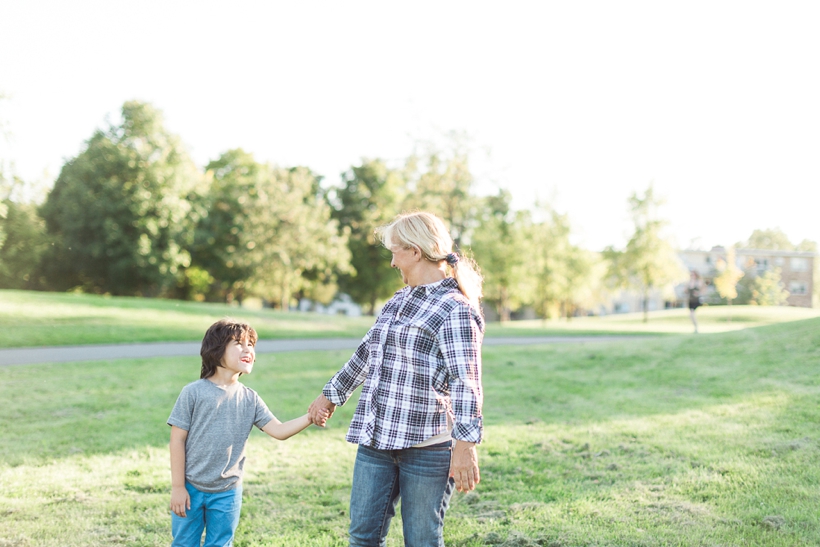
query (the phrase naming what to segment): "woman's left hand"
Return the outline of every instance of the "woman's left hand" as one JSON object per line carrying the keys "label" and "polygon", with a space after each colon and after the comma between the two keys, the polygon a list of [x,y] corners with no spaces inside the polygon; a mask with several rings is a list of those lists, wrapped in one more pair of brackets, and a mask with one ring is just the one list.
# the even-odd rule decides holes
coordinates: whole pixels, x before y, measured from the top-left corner
{"label": "woman's left hand", "polygon": [[480,478],[477,454],[475,443],[458,440],[457,439],[452,454],[449,476],[454,478],[456,489],[460,492],[468,492],[474,489],[476,485],[480,482]]}

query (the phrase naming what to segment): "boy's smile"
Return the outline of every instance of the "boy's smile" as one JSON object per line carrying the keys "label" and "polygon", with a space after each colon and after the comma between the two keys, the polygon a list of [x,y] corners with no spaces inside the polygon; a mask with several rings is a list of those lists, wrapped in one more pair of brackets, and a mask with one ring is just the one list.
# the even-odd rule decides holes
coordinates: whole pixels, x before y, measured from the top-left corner
{"label": "boy's smile", "polygon": [[255,351],[253,343],[246,338],[240,340],[231,340],[226,346],[224,354],[221,361],[221,366],[231,372],[237,374],[250,374],[252,370],[255,359]]}

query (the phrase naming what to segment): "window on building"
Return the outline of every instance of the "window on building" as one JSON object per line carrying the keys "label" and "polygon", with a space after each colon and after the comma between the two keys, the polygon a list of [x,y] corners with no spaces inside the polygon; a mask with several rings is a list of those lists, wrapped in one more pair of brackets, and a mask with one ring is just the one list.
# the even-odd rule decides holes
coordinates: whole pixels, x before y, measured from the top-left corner
{"label": "window on building", "polygon": [[756,269],[758,273],[763,273],[769,269],[769,260],[766,258],[755,258],[754,261]]}
{"label": "window on building", "polygon": [[796,272],[805,272],[809,270],[809,261],[805,258],[794,257],[790,259],[790,267],[791,271]]}
{"label": "window on building", "polygon": [[807,295],[807,283],[800,281],[791,281],[789,285],[789,292],[793,295]]}
{"label": "window on building", "polygon": [[784,264],[784,258],[782,257],[776,257],[774,260],[774,262],[775,266],[780,267],[782,267]]}

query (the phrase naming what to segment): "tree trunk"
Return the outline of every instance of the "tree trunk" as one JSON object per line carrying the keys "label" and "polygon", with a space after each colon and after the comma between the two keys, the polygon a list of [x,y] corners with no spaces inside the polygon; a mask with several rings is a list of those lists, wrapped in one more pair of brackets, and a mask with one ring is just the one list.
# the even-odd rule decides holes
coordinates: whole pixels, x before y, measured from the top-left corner
{"label": "tree trunk", "polygon": [[642,307],[643,309],[643,322],[646,323],[648,322],[648,291],[646,291],[643,295]]}
{"label": "tree trunk", "polygon": [[511,319],[506,287],[502,287],[500,292],[499,315],[499,319],[501,323],[507,322]]}
{"label": "tree trunk", "polygon": [[281,297],[281,308],[283,312],[289,312],[290,290],[289,276],[286,273],[283,277],[281,288],[282,292]]}

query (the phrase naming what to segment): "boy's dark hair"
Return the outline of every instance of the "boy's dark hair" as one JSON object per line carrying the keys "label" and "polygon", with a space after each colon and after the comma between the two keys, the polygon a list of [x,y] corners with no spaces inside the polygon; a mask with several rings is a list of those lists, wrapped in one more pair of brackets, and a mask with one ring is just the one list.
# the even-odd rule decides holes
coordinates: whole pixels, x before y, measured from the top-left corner
{"label": "boy's dark hair", "polygon": [[205,379],[214,375],[217,368],[221,365],[221,361],[228,343],[233,340],[240,341],[246,337],[254,346],[258,339],[256,331],[248,324],[228,318],[224,318],[211,325],[206,332],[202,342],[200,354],[202,359],[201,379]]}

